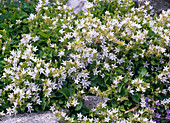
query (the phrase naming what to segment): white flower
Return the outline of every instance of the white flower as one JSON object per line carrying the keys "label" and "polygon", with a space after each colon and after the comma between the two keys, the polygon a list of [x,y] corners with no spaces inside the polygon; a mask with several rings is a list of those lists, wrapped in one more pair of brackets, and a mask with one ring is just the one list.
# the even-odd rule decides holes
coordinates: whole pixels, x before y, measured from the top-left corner
{"label": "white flower", "polygon": [[134,94],[134,90],[130,90],[130,92],[133,96]]}
{"label": "white flower", "polygon": [[104,63],[104,67],[109,73],[110,69],[110,65],[108,63]]}
{"label": "white flower", "polygon": [[78,120],[81,120],[83,115],[80,113],[77,114]]}
{"label": "white flower", "polygon": [[89,118],[89,122],[92,123],[93,122],[93,118]]}
{"label": "white flower", "polygon": [[45,92],[45,97],[49,97],[50,93],[51,95],[52,89],[53,88],[48,88],[46,94]]}
{"label": "white flower", "polygon": [[143,121],[146,122],[149,120],[146,118],[144,118]]}
{"label": "white flower", "polygon": [[145,5],[149,5],[150,1],[145,1],[144,3]]}
{"label": "white flower", "polygon": [[117,53],[121,50],[120,49],[115,47],[115,51],[114,49],[115,53]]}
{"label": "white flower", "polygon": [[37,16],[31,13],[29,17],[29,18],[26,19],[30,20],[34,20],[36,17]]}
{"label": "white flower", "polygon": [[69,120],[70,122],[74,122],[74,118],[70,118]]}
{"label": "white flower", "polygon": [[35,111],[34,110],[32,106],[32,103],[28,103],[26,107],[28,108],[28,112],[32,113],[31,112],[31,111]]}
{"label": "white flower", "polygon": [[142,110],[137,111],[141,114],[143,114],[145,112]]}
{"label": "white flower", "polygon": [[134,118],[138,118],[139,116],[140,115],[136,113],[135,115],[134,113]]}
{"label": "white flower", "polygon": [[99,122],[99,118],[94,118],[94,123],[98,123]]}
{"label": "white flower", "polygon": [[101,77],[104,78],[105,76],[105,74],[101,74]]}
{"label": "white flower", "polygon": [[96,108],[94,108],[90,109],[94,112],[96,111]]}
{"label": "white flower", "polygon": [[62,51],[60,51],[58,55],[60,58],[64,55],[64,52]]}
{"label": "white flower", "polygon": [[109,11],[105,11],[106,16],[107,15],[110,15]]}
{"label": "white flower", "polygon": [[93,7],[93,4],[89,2],[86,2],[84,6],[85,10],[86,9]]}
{"label": "white flower", "polygon": [[93,71],[94,75],[98,75],[99,72],[101,72],[101,71],[97,71],[97,67],[96,69],[93,69]]}
{"label": "white flower", "polygon": [[135,58],[139,56],[140,55],[138,55],[135,53],[133,53],[133,58]]}
{"label": "white flower", "polygon": [[16,24],[19,24],[23,21],[20,20],[16,20]]}
{"label": "white flower", "polygon": [[81,90],[80,92],[81,94],[85,93],[84,90]]}
{"label": "white flower", "polygon": [[66,116],[66,113],[65,112],[61,112],[61,116],[64,117]]}
{"label": "white flower", "polygon": [[165,66],[163,70],[164,71],[168,71],[169,67],[167,66]]}
{"label": "white flower", "polygon": [[162,79],[163,75],[164,74],[159,74],[158,77],[160,79]]}
{"label": "white flower", "polygon": [[7,111],[7,113],[5,114],[9,114],[11,116],[13,112],[11,108],[10,107],[6,109]]}
{"label": "white flower", "polygon": [[94,87],[94,90],[97,91],[98,91],[99,85],[98,87]]}
{"label": "white flower", "polygon": [[87,116],[84,116],[83,119],[83,121],[87,121]]}
{"label": "white flower", "polygon": [[66,105],[67,107],[68,109],[70,107],[70,103],[68,101]]}
{"label": "white flower", "polygon": [[79,104],[76,99],[74,99],[71,104],[75,106],[74,107]]}
{"label": "white flower", "polygon": [[109,117],[105,117],[104,123],[105,122],[109,122],[110,120],[110,118]]}
{"label": "white flower", "polygon": [[116,61],[117,58],[115,54],[111,53],[109,53],[109,58],[112,60]]}
{"label": "white flower", "polygon": [[5,51],[6,47],[4,46],[3,48],[2,46],[2,50]]}
{"label": "white flower", "polygon": [[104,108],[108,105],[106,103],[102,103],[102,108]]}
{"label": "white flower", "polygon": [[5,114],[3,110],[2,112],[0,112],[1,117],[2,116],[5,116]]}
{"label": "white flower", "polygon": [[84,96],[83,98],[84,100],[88,100],[88,96]]}
{"label": "white flower", "polygon": [[55,107],[54,106],[50,106],[50,109],[53,113],[55,111]]}
{"label": "white flower", "polygon": [[114,69],[118,67],[118,66],[115,65],[117,64],[111,64],[112,68]]}
{"label": "white flower", "polygon": [[2,35],[0,33],[0,38],[2,38]]}
{"label": "white flower", "polygon": [[40,105],[42,101],[39,99],[37,99],[37,104],[39,104]]}
{"label": "white flower", "polygon": [[64,120],[68,121],[69,119],[69,117],[67,116],[65,116]]}
{"label": "white flower", "polygon": [[44,20],[49,19],[51,18],[46,16],[48,15],[46,15],[42,17]]}
{"label": "white flower", "polygon": [[15,108],[14,106],[12,110],[15,115],[19,112],[16,110],[16,106]]}
{"label": "white flower", "polygon": [[145,63],[143,62],[144,67],[148,68],[148,64],[149,65],[147,62],[147,60]]}
{"label": "white flower", "polygon": [[74,83],[78,84],[79,82],[79,80],[77,78]]}
{"label": "white flower", "polygon": [[161,52],[163,53],[167,50],[165,48],[160,47]]}
{"label": "white flower", "polygon": [[50,3],[49,0],[45,0],[45,5],[48,5]]}
{"label": "white flower", "polygon": [[120,79],[121,81],[123,79],[122,75],[117,77]]}

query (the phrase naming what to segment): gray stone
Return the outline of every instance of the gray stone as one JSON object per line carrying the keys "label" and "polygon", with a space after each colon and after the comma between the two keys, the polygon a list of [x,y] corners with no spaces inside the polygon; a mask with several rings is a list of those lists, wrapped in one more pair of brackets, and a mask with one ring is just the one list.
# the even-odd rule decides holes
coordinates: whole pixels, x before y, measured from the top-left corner
{"label": "gray stone", "polygon": [[89,109],[93,109],[94,108],[101,102],[102,103],[107,102],[108,98],[104,98],[95,96],[87,96],[87,100],[84,100],[84,107]]}
{"label": "gray stone", "polygon": [[75,13],[79,13],[80,11],[85,9],[84,6],[86,2],[89,2],[86,0],[68,0],[66,4],[67,6],[72,7]]}
{"label": "gray stone", "polygon": [[5,117],[2,117],[2,121],[1,119],[0,123],[59,123],[59,121],[51,111],[41,111],[37,113],[28,113],[20,114],[16,114],[16,116],[10,116],[6,115]]}
{"label": "gray stone", "polygon": [[[59,120],[51,111],[41,111],[34,113],[30,113],[16,114],[16,116],[9,116],[7,115],[3,117],[2,118],[0,122],[1,123],[65,123],[66,122],[62,120],[61,122]],[[61,111],[65,112],[68,116],[69,114],[69,110],[67,109],[62,109]]]}
{"label": "gray stone", "polygon": [[145,5],[144,4],[145,1],[149,1],[151,6],[153,6],[154,14],[157,14],[155,13],[159,14],[163,11],[161,10],[165,10],[170,9],[170,0],[132,0],[137,4],[137,6]]}
{"label": "gray stone", "polygon": [[150,5],[152,5],[155,12],[156,13],[160,14],[162,11],[163,10],[165,10],[170,9],[170,0],[150,0]]}

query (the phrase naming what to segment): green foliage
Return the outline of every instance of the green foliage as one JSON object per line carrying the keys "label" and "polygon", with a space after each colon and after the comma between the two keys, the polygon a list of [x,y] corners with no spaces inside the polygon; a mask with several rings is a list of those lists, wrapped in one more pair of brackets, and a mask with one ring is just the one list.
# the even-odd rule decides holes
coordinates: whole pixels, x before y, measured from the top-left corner
{"label": "green foliage", "polygon": [[[56,109],[55,114],[59,118],[68,118],[67,121],[70,122],[74,119],[75,122],[82,121],[81,114],[88,117],[86,121],[81,122],[90,122],[91,118],[98,118],[99,122],[118,121],[128,120],[128,122],[144,122],[147,118],[156,117],[156,112],[162,113],[164,118],[169,107],[165,100],[168,100],[169,96],[168,78],[169,72],[169,26],[168,24],[170,15],[169,11],[165,12],[160,16],[153,16],[149,14],[150,10],[147,5],[139,8],[133,8],[134,3],[127,0],[89,0],[94,6],[89,8],[86,12],[81,11],[81,15],[74,13],[72,9],[65,7],[67,1],[60,0],[58,1],[42,1],[42,3],[37,1],[30,1],[10,4],[6,1],[6,7],[0,3],[0,83],[0,111],[4,111],[8,113],[11,109],[20,112],[45,110],[49,110],[53,105]],[[92,110],[85,108],[83,102],[88,94],[99,96],[105,98],[105,103],[100,103]],[[70,110],[70,115],[66,117],[66,114],[57,110],[57,109],[66,108]],[[155,103],[164,101],[164,105],[159,106]],[[150,108],[156,107],[155,112]],[[137,113],[132,113],[135,109]],[[146,97],[150,98],[148,102]]]}

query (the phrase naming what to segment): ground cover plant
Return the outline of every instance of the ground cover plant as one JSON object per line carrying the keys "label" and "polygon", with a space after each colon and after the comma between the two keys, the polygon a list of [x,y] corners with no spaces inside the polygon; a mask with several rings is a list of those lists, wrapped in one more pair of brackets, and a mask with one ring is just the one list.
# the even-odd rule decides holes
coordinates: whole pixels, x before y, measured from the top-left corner
{"label": "ground cover plant", "polygon": [[[39,0],[33,11],[24,12],[21,8],[17,11],[22,17],[18,16],[14,19],[15,12],[9,20],[1,19],[0,34],[0,53],[1,57],[0,68],[2,71],[0,74],[0,107],[1,115],[7,114],[11,115],[17,113],[38,111],[41,110],[51,110],[59,118],[69,122],[149,122],[168,122],[170,119],[169,113],[170,91],[169,83],[170,77],[170,56],[169,52],[170,48],[170,10],[164,11],[159,15],[153,15],[152,7],[149,6],[149,2],[145,2],[145,5],[138,8],[134,8],[134,3],[128,0],[88,0],[91,2],[86,4],[85,11],[81,11],[80,15],[73,12],[73,9],[65,5],[66,1],[58,0],[54,2],[44,1]],[[104,103],[100,103],[95,109],[88,109],[84,107],[83,100],[87,100],[87,95],[93,95],[100,96],[106,99]],[[69,109],[69,116],[60,110],[64,108]],[[4,18],[6,10],[2,8],[0,12]],[[15,28],[10,28],[11,24],[14,24]]]}

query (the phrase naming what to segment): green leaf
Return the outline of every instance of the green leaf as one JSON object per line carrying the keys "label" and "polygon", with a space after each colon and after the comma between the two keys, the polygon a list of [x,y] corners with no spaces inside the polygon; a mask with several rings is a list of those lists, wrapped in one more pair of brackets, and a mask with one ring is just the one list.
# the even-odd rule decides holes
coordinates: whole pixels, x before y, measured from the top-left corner
{"label": "green leaf", "polygon": [[125,100],[124,105],[128,105],[128,102],[130,101],[126,101]]}
{"label": "green leaf", "polygon": [[122,106],[121,104],[120,109],[122,111],[126,111],[123,104]]}
{"label": "green leaf", "polygon": [[39,107],[37,106],[35,106],[35,111],[38,112],[39,112]]}
{"label": "green leaf", "polygon": [[70,95],[70,93],[69,89],[66,88],[62,89],[61,89],[57,91],[64,95],[66,99],[68,99]]}
{"label": "green leaf", "polygon": [[129,117],[133,117],[133,113],[131,112],[129,112],[128,115]]}
{"label": "green leaf", "polygon": [[121,97],[120,100],[121,102],[129,99],[126,97]]}
{"label": "green leaf", "polygon": [[139,70],[139,73],[141,77],[145,76],[147,72],[147,69],[145,67],[141,67]]}
{"label": "green leaf", "polygon": [[29,15],[25,12],[20,12],[19,17],[19,19],[23,19],[21,18],[26,17]]}
{"label": "green leaf", "polygon": [[105,71],[104,74],[108,76],[110,76],[110,73]]}
{"label": "green leaf", "polygon": [[115,73],[116,72],[119,74],[124,75],[125,74],[123,70],[119,69],[115,69]]}
{"label": "green leaf", "polygon": [[109,77],[105,77],[107,78],[104,78],[104,82],[106,83],[108,81]]}
{"label": "green leaf", "polygon": [[50,98],[56,97],[56,96],[53,91],[50,96]]}
{"label": "green leaf", "polygon": [[118,86],[118,92],[121,93],[122,88],[124,84],[123,82],[122,84]]}
{"label": "green leaf", "polygon": [[136,59],[135,57],[135,61],[138,61],[139,60],[138,56]]}
{"label": "green leaf", "polygon": [[135,64],[137,68],[138,66],[140,62],[141,61],[136,61]]}
{"label": "green leaf", "polygon": [[93,76],[91,79],[91,80],[95,80],[98,76]]}
{"label": "green leaf", "polygon": [[123,97],[128,95],[129,90],[124,88],[122,88],[120,95]]}
{"label": "green leaf", "polygon": [[80,103],[76,106],[75,110],[78,111],[82,108],[83,104],[83,102],[81,101],[77,102]]}
{"label": "green leaf", "polygon": [[47,107],[48,107],[50,102],[50,98],[49,97],[46,103]]}
{"label": "green leaf", "polygon": [[82,106],[81,111],[82,115],[85,115],[89,113],[89,109],[87,108],[83,108]]}
{"label": "green leaf", "polygon": [[39,34],[43,37],[45,38],[49,38],[51,36],[48,34],[46,34],[42,32],[37,33]]}
{"label": "green leaf", "polygon": [[131,95],[133,101],[137,103],[139,103],[140,95],[137,93],[133,94],[135,95]]}
{"label": "green leaf", "polygon": [[124,78],[124,83],[127,83],[129,79],[130,78],[125,77],[127,78]]}
{"label": "green leaf", "polygon": [[59,100],[59,104],[63,104],[64,102],[61,100]]}
{"label": "green leaf", "polygon": [[46,104],[46,102],[43,102],[42,105],[42,110],[45,110]]}
{"label": "green leaf", "polygon": [[20,109],[21,109],[22,112],[24,112],[26,108],[25,104],[24,106],[23,104]]}
{"label": "green leaf", "polygon": [[98,81],[97,82],[98,76],[92,76],[91,79],[92,77],[91,82],[91,86],[93,87],[97,85]]}
{"label": "green leaf", "polygon": [[6,64],[5,60],[1,60],[0,63],[5,65]]}
{"label": "green leaf", "polygon": [[119,105],[118,104],[116,100],[112,100],[111,103],[112,107],[115,108]]}
{"label": "green leaf", "polygon": [[102,87],[107,87],[104,82],[102,78],[100,77],[99,76],[96,80],[96,83],[100,84],[98,85]]}
{"label": "green leaf", "polygon": [[75,89],[73,88],[69,88],[69,90],[70,96],[74,96],[75,92]]}
{"label": "green leaf", "polygon": [[154,65],[156,65],[156,62],[153,60],[151,60],[151,64]]}

